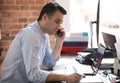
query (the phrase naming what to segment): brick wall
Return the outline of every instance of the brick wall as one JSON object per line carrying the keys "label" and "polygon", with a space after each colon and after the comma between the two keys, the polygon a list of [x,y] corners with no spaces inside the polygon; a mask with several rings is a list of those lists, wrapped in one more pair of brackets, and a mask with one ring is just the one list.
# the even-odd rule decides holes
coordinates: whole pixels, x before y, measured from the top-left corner
{"label": "brick wall", "polygon": [[[39,15],[39,13],[44,4],[45,4],[50,1],[55,1],[53,0],[0,0],[0,27],[2,38],[0,41],[0,48],[4,48],[3,49],[2,53],[0,57],[0,62],[2,62],[5,56],[11,42],[19,30],[21,29],[27,24],[34,21]],[[49,41],[52,43],[52,40]]]}

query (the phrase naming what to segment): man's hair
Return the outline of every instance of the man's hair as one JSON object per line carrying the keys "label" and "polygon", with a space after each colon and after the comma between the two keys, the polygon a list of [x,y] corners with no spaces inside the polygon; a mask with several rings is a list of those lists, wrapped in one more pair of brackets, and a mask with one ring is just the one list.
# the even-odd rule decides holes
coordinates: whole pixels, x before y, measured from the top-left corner
{"label": "man's hair", "polygon": [[48,3],[43,7],[37,20],[38,21],[40,21],[41,20],[43,15],[46,14],[48,15],[48,17],[52,16],[54,13],[55,12],[59,10],[62,14],[66,15],[66,13],[67,13],[65,9],[57,3],[55,2],[50,2]]}

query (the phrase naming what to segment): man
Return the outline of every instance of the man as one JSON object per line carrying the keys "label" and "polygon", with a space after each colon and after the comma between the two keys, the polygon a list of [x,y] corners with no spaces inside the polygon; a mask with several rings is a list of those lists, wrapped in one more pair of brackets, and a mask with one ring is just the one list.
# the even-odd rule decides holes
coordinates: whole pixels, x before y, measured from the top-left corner
{"label": "man", "polygon": [[[50,73],[44,70],[48,69],[52,69],[55,65],[57,60],[59,60],[62,45],[65,37],[65,33],[64,29],[60,26],[63,20],[63,16],[66,14],[66,10],[57,3],[51,2],[47,4],[46,4],[41,11],[38,20],[28,25],[23,29],[19,31],[19,32],[16,36],[11,44],[5,59],[3,62],[2,67],[2,83],[44,83],[48,81],[65,81],[68,83],[75,83],[79,82],[82,77],[80,74],[74,73],[70,75],[56,74]],[[51,51],[49,43],[48,35],[47,34],[51,35],[55,35],[56,39],[56,42],[55,47],[53,51]],[[62,38],[58,36],[56,32],[59,28],[63,34]]]}

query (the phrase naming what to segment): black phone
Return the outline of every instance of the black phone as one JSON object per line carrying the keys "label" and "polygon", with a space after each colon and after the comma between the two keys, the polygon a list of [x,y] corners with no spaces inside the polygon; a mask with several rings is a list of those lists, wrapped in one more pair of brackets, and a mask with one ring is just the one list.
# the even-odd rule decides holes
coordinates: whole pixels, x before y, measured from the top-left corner
{"label": "black phone", "polygon": [[61,37],[65,34],[60,30],[62,29],[58,29],[57,31],[57,35],[60,37]]}

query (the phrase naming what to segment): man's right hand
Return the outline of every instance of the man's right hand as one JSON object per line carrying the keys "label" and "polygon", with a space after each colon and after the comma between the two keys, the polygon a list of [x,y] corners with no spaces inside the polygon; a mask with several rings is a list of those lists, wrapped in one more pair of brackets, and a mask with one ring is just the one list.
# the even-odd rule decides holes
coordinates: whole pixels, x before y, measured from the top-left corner
{"label": "man's right hand", "polygon": [[79,83],[82,78],[82,75],[81,75],[77,73],[75,73],[68,75],[66,78],[66,82],[69,83]]}

